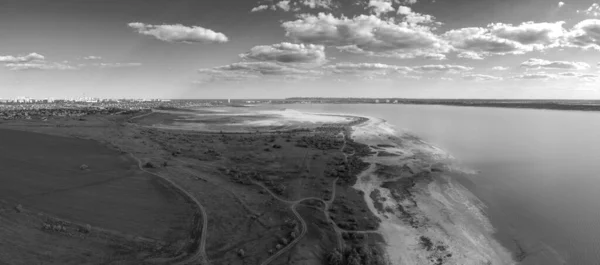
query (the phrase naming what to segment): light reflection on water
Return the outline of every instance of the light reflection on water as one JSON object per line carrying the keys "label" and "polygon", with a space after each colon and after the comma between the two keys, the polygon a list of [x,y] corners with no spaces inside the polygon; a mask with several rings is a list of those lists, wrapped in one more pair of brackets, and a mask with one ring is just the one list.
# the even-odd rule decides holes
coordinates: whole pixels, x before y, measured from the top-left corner
{"label": "light reflection on water", "polygon": [[480,173],[469,178],[475,184],[472,191],[488,205],[487,213],[498,231],[497,237],[507,247],[514,251],[518,250],[516,241],[528,255],[521,264],[600,264],[600,136],[600,113],[588,112],[536,110],[413,105],[305,105],[297,104],[284,107],[304,111],[361,114],[385,119],[399,129],[405,129],[452,154],[464,166]]}

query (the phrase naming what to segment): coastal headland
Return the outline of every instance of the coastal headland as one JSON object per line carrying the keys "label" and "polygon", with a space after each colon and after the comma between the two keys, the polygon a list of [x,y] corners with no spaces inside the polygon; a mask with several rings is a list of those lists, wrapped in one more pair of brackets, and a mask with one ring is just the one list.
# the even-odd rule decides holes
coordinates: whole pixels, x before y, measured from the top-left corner
{"label": "coastal headland", "polygon": [[256,111],[251,108],[206,108],[190,110],[171,109],[125,112],[113,115],[98,113],[73,117],[54,116],[41,119],[11,120],[0,123],[0,147],[3,151],[2,167],[10,170],[1,177],[5,191],[0,193],[0,243],[11,250],[0,254],[0,260],[12,264],[129,264],[439,264],[511,264],[511,257],[492,239],[493,230],[486,221],[481,205],[459,184],[450,180],[439,151],[414,138],[400,136],[382,120],[356,116],[307,113],[285,110]]}

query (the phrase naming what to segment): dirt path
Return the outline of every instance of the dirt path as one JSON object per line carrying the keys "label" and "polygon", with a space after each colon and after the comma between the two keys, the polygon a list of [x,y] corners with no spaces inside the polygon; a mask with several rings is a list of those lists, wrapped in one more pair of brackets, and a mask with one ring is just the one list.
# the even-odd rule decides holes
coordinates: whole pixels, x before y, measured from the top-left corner
{"label": "dirt path", "polygon": [[[197,205],[200,210],[203,219],[202,224],[200,231],[200,238],[197,251],[190,257],[183,261],[171,264],[179,264],[183,265],[188,264],[192,262],[199,261],[203,264],[209,264],[205,250],[208,227],[208,218],[205,210],[202,204],[193,196],[174,182],[167,178],[160,175],[144,169],[143,164],[141,159],[130,153],[131,156],[138,162],[138,166],[140,170],[160,178],[166,181],[170,184],[177,189],[189,199]],[[194,229],[198,230],[198,226]]]}
{"label": "dirt path", "polygon": [[154,110],[151,109],[151,111],[147,113],[142,114],[129,118],[129,121],[131,121],[135,119],[137,119],[150,115],[154,113]]}
{"label": "dirt path", "polygon": [[[342,237],[342,232],[363,234],[372,233],[378,233],[376,230],[352,231],[339,228],[335,222],[330,217],[329,210],[335,199],[336,195],[336,188],[339,177],[333,181],[332,188],[332,194],[330,199],[326,201],[321,198],[313,197],[304,198],[294,201],[290,201],[280,198],[265,186],[261,183],[250,180],[256,185],[260,186],[265,190],[275,199],[283,203],[290,205],[290,208],[298,220],[301,222],[302,228],[301,234],[293,241],[263,262],[259,265],[267,265],[289,250],[304,237],[307,232],[307,226],[305,221],[297,211],[296,208],[299,204],[305,201],[314,200],[322,202],[324,205],[323,212],[326,218],[331,224],[336,234],[338,247],[341,251],[344,246],[344,241]],[[347,142],[344,133],[340,133],[343,138],[343,144],[340,149],[342,152],[347,166],[348,163],[348,155],[344,151]]]}
{"label": "dirt path", "polygon": [[[308,229],[305,221],[295,208],[303,202],[313,200],[322,202],[324,206],[323,211],[325,217],[331,224],[336,234],[338,248],[341,250],[344,246],[344,241],[342,237],[342,232],[351,233],[359,233],[363,234],[370,233],[379,233],[376,231],[352,231],[339,228],[335,222],[331,218],[329,214],[329,210],[335,200],[336,194],[336,188],[339,177],[333,181],[331,198],[327,201],[323,200],[322,198],[312,197],[303,198],[298,200],[292,201],[285,200],[279,197],[261,183],[251,180],[252,183],[261,187],[271,195],[275,199],[285,204],[289,205],[296,218],[300,221],[302,228],[300,234],[293,241],[261,263],[259,265],[268,265],[276,259],[295,246],[306,234]],[[194,261],[201,261],[201,264],[209,264],[205,251],[207,226],[207,215],[205,209],[197,199],[175,183],[164,177],[146,170],[143,168],[141,160],[132,154],[129,154],[137,160],[140,170],[151,174],[167,181],[192,200],[198,207],[201,211],[203,219],[203,226],[201,230],[201,237],[198,249],[194,255],[190,257],[185,261],[176,264],[187,264]],[[344,133],[340,131],[340,135],[343,139],[343,144],[339,150],[342,151],[346,165],[348,164],[348,155],[344,151],[347,141]],[[150,112],[133,117],[128,120],[131,120],[143,117],[154,113]],[[245,206],[242,200],[234,194],[235,197]],[[179,162],[186,163],[184,161],[177,159]],[[252,212],[254,212],[250,209],[246,209]]]}
{"label": "dirt path", "polygon": [[[165,177],[155,173],[147,170],[143,167],[143,163],[141,159],[137,157],[132,153],[128,154],[135,159],[138,163],[138,168],[142,171],[148,173],[152,175],[160,178],[166,181],[178,190],[196,205],[199,209],[201,213],[202,219],[202,227],[195,227],[194,230],[200,233],[200,237],[198,247],[194,254],[183,261],[170,264],[183,265],[199,262],[203,265],[208,265],[210,263],[206,254],[206,243],[208,228],[208,216],[205,209],[201,203],[193,196],[187,191],[183,188],[171,180]],[[154,109],[149,112],[129,118],[128,122],[154,113]],[[138,127],[140,125],[135,124],[130,124],[132,125]]]}

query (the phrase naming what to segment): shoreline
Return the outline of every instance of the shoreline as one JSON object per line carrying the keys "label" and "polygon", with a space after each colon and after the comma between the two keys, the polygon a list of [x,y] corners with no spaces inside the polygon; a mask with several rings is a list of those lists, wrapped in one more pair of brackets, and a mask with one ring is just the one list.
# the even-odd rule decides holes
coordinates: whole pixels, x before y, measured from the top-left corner
{"label": "shoreline", "polygon": [[[359,175],[353,188],[364,192],[364,199],[372,213],[382,220],[378,229],[387,245],[383,246],[392,264],[422,264],[430,261],[434,264],[481,264],[487,262],[491,264],[515,264],[512,253],[500,244],[494,236],[495,231],[484,212],[485,205],[480,201],[466,188],[443,173],[450,165],[442,162],[441,168],[435,162],[447,160],[449,156],[440,149],[411,136],[405,139],[390,125],[384,119],[362,116],[356,116],[369,119],[363,123],[351,127],[351,138],[357,142],[368,146],[375,154],[360,158],[371,165]],[[387,179],[382,179],[381,169],[387,166],[396,171],[408,167],[413,174],[398,173]],[[409,188],[398,184],[402,179],[416,179]],[[417,175],[423,176],[423,180],[417,180]],[[377,156],[383,151],[386,156]],[[403,193],[402,188],[406,193],[401,196],[397,194]],[[429,162],[428,167],[422,164]]]}

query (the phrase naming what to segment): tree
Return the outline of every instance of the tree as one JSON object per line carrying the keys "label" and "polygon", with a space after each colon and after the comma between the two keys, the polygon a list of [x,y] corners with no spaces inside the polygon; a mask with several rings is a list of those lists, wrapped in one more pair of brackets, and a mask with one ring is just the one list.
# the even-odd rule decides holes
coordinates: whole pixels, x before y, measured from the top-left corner
{"label": "tree", "polygon": [[352,250],[348,256],[346,264],[349,265],[362,265],[361,259],[359,254],[358,253],[355,249],[352,249]]}
{"label": "tree", "polygon": [[343,263],[343,256],[341,252],[336,248],[333,252],[328,253],[327,258],[327,264],[330,265],[342,265]]}

